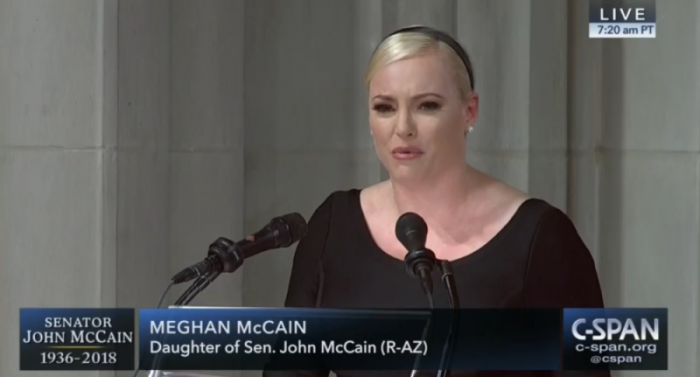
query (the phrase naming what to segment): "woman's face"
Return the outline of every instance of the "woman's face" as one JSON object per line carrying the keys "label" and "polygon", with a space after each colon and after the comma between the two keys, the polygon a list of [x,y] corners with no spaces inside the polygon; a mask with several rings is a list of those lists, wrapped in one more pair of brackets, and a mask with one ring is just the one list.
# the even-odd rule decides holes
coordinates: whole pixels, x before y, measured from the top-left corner
{"label": "woman's face", "polygon": [[472,95],[468,101],[463,100],[456,82],[456,77],[442,54],[436,52],[426,55],[398,61],[384,67],[377,71],[369,84],[370,124],[376,150],[379,158],[393,179],[424,179],[436,176],[443,172],[464,166],[465,133],[476,118],[478,102],[477,96]]}

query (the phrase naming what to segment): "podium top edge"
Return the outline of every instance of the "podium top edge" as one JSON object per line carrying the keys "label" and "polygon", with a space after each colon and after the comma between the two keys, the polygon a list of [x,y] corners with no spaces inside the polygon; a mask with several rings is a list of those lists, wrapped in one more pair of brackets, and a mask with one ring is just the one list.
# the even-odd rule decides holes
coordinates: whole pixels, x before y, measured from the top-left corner
{"label": "podium top edge", "polygon": [[[408,314],[423,315],[430,312],[430,310],[410,309],[403,310],[387,309],[359,309],[349,308],[345,309],[337,308],[295,307],[294,308],[284,307],[228,307],[206,306],[175,306],[171,305],[163,309],[216,310],[229,310],[252,311],[257,311],[262,310],[266,311],[270,310],[283,312],[286,311],[300,311],[304,312],[311,311],[330,313],[350,313],[381,314],[395,314],[404,315]],[[155,310],[153,309],[145,309],[148,310]]]}
{"label": "podium top edge", "polygon": [[186,373],[173,371],[172,372],[168,371],[162,371],[161,374],[162,377],[222,377],[208,374],[206,374]]}

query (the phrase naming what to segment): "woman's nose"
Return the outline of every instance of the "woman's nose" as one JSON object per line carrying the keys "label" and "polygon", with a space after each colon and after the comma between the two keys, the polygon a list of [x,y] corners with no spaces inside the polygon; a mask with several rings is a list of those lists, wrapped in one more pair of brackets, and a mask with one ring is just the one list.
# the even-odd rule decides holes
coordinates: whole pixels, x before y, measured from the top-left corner
{"label": "woman's nose", "polygon": [[400,138],[405,139],[415,138],[417,135],[417,128],[414,121],[410,111],[399,111],[398,116],[397,123],[395,128],[395,132]]}

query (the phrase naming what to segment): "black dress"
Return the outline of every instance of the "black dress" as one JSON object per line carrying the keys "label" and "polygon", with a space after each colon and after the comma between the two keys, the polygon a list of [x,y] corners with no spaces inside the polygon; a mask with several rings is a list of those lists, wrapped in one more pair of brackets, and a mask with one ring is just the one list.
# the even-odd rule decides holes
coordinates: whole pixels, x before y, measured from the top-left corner
{"label": "black dress", "polygon": [[[541,200],[529,199],[522,204],[507,225],[483,247],[469,255],[452,262],[460,303],[463,308],[534,308],[603,307],[603,299],[593,259],[568,217],[561,211]],[[299,243],[296,251],[285,306],[290,307],[357,308],[423,308],[427,306],[426,298],[417,280],[408,276],[403,262],[386,254],[373,240],[360,205],[360,190],[337,191],[326,199],[310,218],[307,236]],[[608,377],[610,373],[556,372],[453,372],[451,376],[535,376],[539,377],[582,376]],[[335,371],[338,377],[390,376],[409,376],[410,371],[399,372]],[[263,376],[328,376],[329,371],[266,371]],[[434,295],[435,307],[447,307],[448,299],[444,289],[436,289]]]}

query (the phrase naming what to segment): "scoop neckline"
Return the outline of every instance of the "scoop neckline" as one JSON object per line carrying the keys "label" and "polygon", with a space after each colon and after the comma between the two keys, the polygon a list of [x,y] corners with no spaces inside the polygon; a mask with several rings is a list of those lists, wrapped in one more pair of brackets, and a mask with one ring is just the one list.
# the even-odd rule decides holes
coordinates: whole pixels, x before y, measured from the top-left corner
{"label": "scoop neckline", "polygon": [[[531,204],[541,200],[534,198],[528,198],[520,204],[515,212],[508,221],[492,238],[479,248],[471,253],[455,259],[450,262],[453,266],[472,263],[480,259],[485,255],[488,255],[490,251],[495,249],[507,239],[520,222],[525,216],[527,207]],[[361,205],[360,194],[363,189],[352,189],[352,204],[359,218],[361,236],[371,245],[373,249],[370,254],[380,260],[382,259],[394,263],[396,266],[403,267],[404,261],[391,255],[379,246],[372,235],[367,219]]]}

